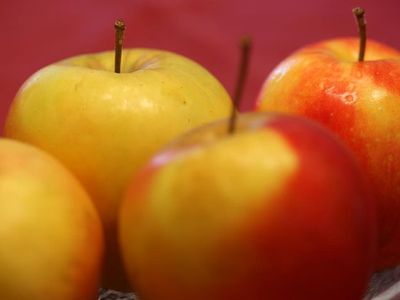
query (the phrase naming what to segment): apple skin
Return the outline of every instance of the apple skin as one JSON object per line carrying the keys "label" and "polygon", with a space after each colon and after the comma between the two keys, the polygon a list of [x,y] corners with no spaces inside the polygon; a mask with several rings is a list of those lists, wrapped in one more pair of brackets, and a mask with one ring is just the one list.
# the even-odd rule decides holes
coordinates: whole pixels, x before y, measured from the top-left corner
{"label": "apple skin", "polygon": [[354,158],[336,138],[324,129],[302,118],[275,114],[249,114],[241,116],[237,130],[233,135],[227,135],[227,122],[217,122],[194,131],[178,140],[155,156],[133,179],[122,203],[119,218],[119,234],[123,259],[131,282],[141,299],[190,300],[248,299],[345,300],[361,299],[371,273],[375,250],[375,211]]}
{"label": "apple skin", "polygon": [[159,148],[183,132],[213,120],[228,116],[231,109],[231,100],[224,88],[210,73],[196,63],[182,56],[168,52],[148,49],[127,49],[123,51],[121,74],[114,73],[114,52],[108,52],[78,56],[56,63],[38,71],[20,89],[14,101],[6,121],[5,130],[6,136],[33,144],[49,152],[70,168],[88,191],[99,212],[106,231],[107,253],[104,277],[104,287],[122,290],[126,288],[119,259],[116,238],[115,220],[122,193],[129,179]]}
{"label": "apple skin", "polygon": [[400,264],[400,155],[400,83],[400,52],[372,40],[368,40],[364,62],[357,62],[358,48],[358,38],[343,38],[323,41],[303,48],[287,58],[272,71],[261,90],[256,107],[257,111],[276,111],[300,115],[315,120],[330,129],[348,145],[356,155],[368,180],[377,203],[378,219],[379,252],[375,268],[379,270]]}
{"label": "apple skin", "polygon": [[95,299],[98,291],[103,249],[103,239],[100,219],[93,204],[85,191],[69,171],[57,161],[46,153],[29,145],[2,138],[0,142],[0,274],[1,298],[9,300],[40,300],[44,298],[62,300]]}

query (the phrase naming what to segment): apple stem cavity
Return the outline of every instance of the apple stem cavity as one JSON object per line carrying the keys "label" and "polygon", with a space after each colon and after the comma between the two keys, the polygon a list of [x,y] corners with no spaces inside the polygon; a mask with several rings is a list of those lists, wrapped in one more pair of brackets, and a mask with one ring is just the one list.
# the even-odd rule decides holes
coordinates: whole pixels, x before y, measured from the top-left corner
{"label": "apple stem cavity", "polygon": [[363,8],[357,7],[353,9],[353,13],[356,18],[358,26],[359,37],[360,39],[359,48],[359,52],[358,61],[363,63],[365,54],[366,48],[366,40],[367,42],[366,29],[365,11]]}
{"label": "apple stem cavity", "polygon": [[114,25],[115,29],[115,58],[114,69],[115,73],[121,73],[121,62],[123,43],[123,39],[125,27],[125,23],[121,20],[117,20]]}
{"label": "apple stem cavity", "polygon": [[242,37],[239,45],[241,54],[238,75],[235,87],[235,91],[233,99],[233,103],[229,121],[228,133],[230,134],[234,133],[236,128],[237,110],[239,106],[241,98],[242,98],[243,90],[247,75],[249,62],[250,52],[252,44],[252,39],[248,36]]}

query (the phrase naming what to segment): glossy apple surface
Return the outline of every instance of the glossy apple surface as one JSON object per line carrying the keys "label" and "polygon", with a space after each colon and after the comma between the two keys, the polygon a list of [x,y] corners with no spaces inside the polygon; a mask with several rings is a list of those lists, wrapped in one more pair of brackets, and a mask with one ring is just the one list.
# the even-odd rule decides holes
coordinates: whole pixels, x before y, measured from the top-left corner
{"label": "glossy apple surface", "polygon": [[49,152],[62,161],[78,177],[93,199],[107,231],[107,257],[104,286],[116,289],[124,289],[121,276],[122,270],[112,271],[118,264],[118,251],[115,247],[115,219],[122,192],[132,174],[162,146],[181,133],[207,122],[227,116],[230,112],[231,102],[228,94],[218,81],[206,70],[194,62],[182,56],[168,52],[146,49],[128,49],[123,52],[121,74],[114,73],[114,52],[108,52],[79,56],[56,63],[38,71],[22,86],[14,101],[6,122],[4,135],[33,144]]}
{"label": "glossy apple surface", "polygon": [[87,194],[75,178],[57,161],[42,151],[22,143],[0,138],[0,276],[1,298],[9,300],[40,300],[45,298],[62,300],[95,299],[98,291],[103,248],[101,222],[95,209]]}
{"label": "glossy apple surface", "polygon": [[357,156],[368,179],[378,204],[379,238],[380,248],[377,263],[377,269],[393,266],[400,263],[400,190],[400,113],[400,52],[372,40],[368,40],[365,61],[357,63],[358,49],[358,40],[349,38],[329,40],[308,46],[296,52],[285,60],[273,70],[261,90],[256,109],[263,111],[278,111],[301,115],[317,121],[329,128],[347,144]]}
{"label": "glossy apple surface", "polygon": [[120,210],[120,239],[124,262],[132,285],[142,299],[191,300],[208,299],[212,300],[229,299],[235,300],[284,299],[343,299],[350,300],[361,299],[370,275],[374,256],[375,236],[374,210],[353,157],[332,135],[315,124],[302,118],[271,114],[249,114],[240,118],[236,133],[227,135],[227,124],[222,122],[211,124],[186,135],[155,156],[132,181]]}

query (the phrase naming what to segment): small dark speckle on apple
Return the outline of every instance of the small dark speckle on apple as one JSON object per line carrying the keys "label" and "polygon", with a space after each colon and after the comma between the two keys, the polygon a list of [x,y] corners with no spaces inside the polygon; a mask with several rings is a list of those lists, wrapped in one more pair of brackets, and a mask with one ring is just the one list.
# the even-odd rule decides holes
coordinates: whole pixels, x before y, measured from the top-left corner
{"label": "small dark speckle on apple", "polygon": [[74,88],[73,86],[75,93],[77,91],[82,84],[81,82],[78,82],[74,84]]}

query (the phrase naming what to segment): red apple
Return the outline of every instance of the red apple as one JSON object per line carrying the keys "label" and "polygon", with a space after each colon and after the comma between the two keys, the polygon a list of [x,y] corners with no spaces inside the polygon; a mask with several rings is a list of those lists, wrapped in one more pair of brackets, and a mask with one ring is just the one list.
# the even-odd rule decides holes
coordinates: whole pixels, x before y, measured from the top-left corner
{"label": "red apple", "polygon": [[365,189],[360,171],[352,155],[329,133],[315,124],[302,118],[273,114],[249,114],[241,117],[234,134],[227,134],[227,122],[213,123],[184,136],[153,158],[133,180],[122,204],[119,218],[121,250],[130,282],[142,299],[186,300],[219,300],[223,299],[238,300],[282,299],[311,300],[354,300],[362,298],[372,267],[375,245],[374,209]]}
{"label": "red apple", "polygon": [[269,76],[261,90],[257,105],[258,111],[278,111],[301,115],[317,121],[329,128],[349,146],[357,156],[368,179],[374,195],[378,202],[379,240],[380,249],[377,264],[378,269],[400,264],[400,155],[400,73],[400,52],[372,40],[368,41],[364,62],[357,62],[359,42],[355,37],[328,40],[307,46],[291,55],[276,67]]}
{"label": "red apple", "polygon": [[103,241],[101,223],[94,206],[83,188],[67,169],[45,152],[28,145],[5,139],[0,139],[0,286],[1,300],[36,300],[49,299],[66,300],[95,299],[98,293],[103,247]]}

